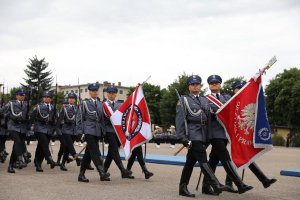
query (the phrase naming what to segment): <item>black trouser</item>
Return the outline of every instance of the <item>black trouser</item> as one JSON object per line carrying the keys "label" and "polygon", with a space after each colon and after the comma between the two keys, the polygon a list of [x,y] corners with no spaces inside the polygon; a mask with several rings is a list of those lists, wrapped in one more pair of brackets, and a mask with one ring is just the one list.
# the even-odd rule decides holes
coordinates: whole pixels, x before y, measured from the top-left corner
{"label": "black trouser", "polygon": [[23,154],[27,152],[26,141],[26,134],[21,134],[20,136],[21,140],[22,152]]}
{"label": "black trouser", "polygon": [[111,132],[107,133],[106,134],[106,140],[107,140],[109,145],[108,150],[108,152],[105,161],[104,166],[106,170],[110,167],[112,160],[114,160],[117,166],[120,168],[122,164],[121,158],[118,149],[119,149],[120,143],[118,139],[116,134]]}
{"label": "black trouser", "polygon": [[186,160],[185,165],[182,172],[180,183],[180,185],[184,183],[188,185],[193,169],[196,162],[198,161],[200,165],[203,163],[207,163],[207,159],[206,148],[204,143],[200,141],[192,141],[191,145],[186,156]]}
{"label": "black trouser", "polygon": [[[0,135],[0,152],[5,150],[6,149],[5,145],[6,139],[7,141],[7,136],[5,135]],[[3,131],[5,131],[4,129]]]}
{"label": "black trouser", "polygon": [[143,158],[142,146],[139,146],[137,147],[133,150],[131,155],[129,159],[128,158],[127,169],[131,170],[129,169],[131,169],[134,162],[137,157],[137,159],[141,167],[145,166],[145,162]]}
{"label": "black trouser", "polygon": [[14,142],[11,155],[10,160],[10,164],[14,163],[17,159],[17,158],[23,154],[23,149],[21,135],[19,132],[14,131],[10,131],[10,136],[11,138]]}
{"label": "black trouser", "polygon": [[51,155],[49,148],[49,144],[51,137],[50,135],[44,133],[36,132],[35,135],[38,141],[37,148],[36,146],[35,158],[35,162],[40,165],[45,157],[48,161],[48,159]]}
{"label": "black trouser", "polygon": [[58,154],[58,158],[57,162],[60,162],[61,157],[63,156],[66,151],[66,143],[62,135],[58,135],[58,138],[60,142],[60,146]]}
{"label": "black trouser", "polygon": [[73,143],[74,143],[76,135],[75,137],[75,135],[63,134],[62,134],[64,142],[65,142],[65,149],[64,153],[63,162],[67,162],[66,161],[68,158],[69,154],[70,154],[74,157],[76,153]]}
{"label": "black trouser", "polygon": [[76,151],[73,144],[76,138],[76,136],[75,135],[63,134],[63,138],[64,138],[67,150],[70,154],[74,157],[76,153]]}
{"label": "black trouser", "polygon": [[99,142],[100,138],[96,136],[86,134],[85,137],[86,143],[87,141],[87,146],[85,150],[85,153],[83,157],[82,162],[81,164],[82,168],[86,169],[92,160],[95,166],[97,167],[102,165],[103,163],[100,150],[99,147]]}
{"label": "black trouser", "polygon": [[212,146],[212,148],[209,157],[209,162],[211,169],[212,169],[214,173],[219,162],[220,160],[222,164],[223,163],[227,161],[231,161],[229,153],[226,147],[228,142],[226,139],[212,139],[210,142]]}

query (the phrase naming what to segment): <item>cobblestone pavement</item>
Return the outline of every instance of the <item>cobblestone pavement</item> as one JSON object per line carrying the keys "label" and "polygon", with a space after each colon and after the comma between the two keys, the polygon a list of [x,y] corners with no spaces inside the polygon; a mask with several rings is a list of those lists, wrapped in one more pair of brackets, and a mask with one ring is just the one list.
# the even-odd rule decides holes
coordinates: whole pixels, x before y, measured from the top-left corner
{"label": "cobblestone pavement", "polygon": [[[148,180],[145,180],[137,161],[134,165],[132,169],[136,178],[132,180],[126,179],[122,179],[119,171],[114,163],[109,170],[111,174],[111,182],[100,182],[98,173],[95,171],[86,171],[86,176],[90,179],[90,183],[81,183],[77,181],[79,169],[74,163],[67,164],[68,172],[63,172],[58,167],[51,169],[44,161],[43,165],[44,173],[36,173],[33,163],[29,163],[28,167],[21,170],[16,170],[15,174],[7,174],[8,158],[5,163],[0,163],[0,199],[11,200],[77,200],[111,199],[161,199],[165,200],[184,199],[188,198],[178,196],[178,184],[182,168],[182,166],[176,166],[156,164],[147,164],[148,169],[154,173],[154,176]],[[200,190],[196,192],[195,188],[199,174],[199,168],[195,168],[189,185],[189,191],[196,193],[196,199],[255,199],[259,200],[272,199],[299,199],[300,193],[300,178],[284,176],[280,176],[280,170],[285,169],[300,169],[300,148],[295,148],[275,147],[274,149],[263,156],[256,162],[265,173],[270,177],[274,177],[279,180],[268,189],[264,189],[262,185],[249,169],[245,171],[245,182],[250,185],[254,186],[254,189],[242,195],[223,192],[220,196],[212,196],[202,195]],[[147,152],[154,154],[164,154],[171,155],[181,146],[176,144],[176,149],[172,149],[165,143],[158,150],[154,144],[147,144]],[[225,174],[223,168],[219,167],[216,173],[221,182],[224,182]],[[34,156],[36,142],[27,147]],[[53,146],[54,158],[56,158],[59,146],[57,141],[55,146]],[[9,141],[6,143],[8,152],[11,152],[12,143]],[[185,149],[179,155],[185,155]],[[81,147],[76,147],[78,151]]]}

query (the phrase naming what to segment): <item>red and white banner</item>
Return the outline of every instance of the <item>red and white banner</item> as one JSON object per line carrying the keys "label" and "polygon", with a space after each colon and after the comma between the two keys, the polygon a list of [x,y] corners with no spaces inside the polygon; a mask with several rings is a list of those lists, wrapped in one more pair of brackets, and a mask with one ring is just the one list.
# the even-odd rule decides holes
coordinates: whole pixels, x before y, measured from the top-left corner
{"label": "red and white banner", "polygon": [[150,116],[148,110],[145,98],[143,92],[142,88],[139,84],[135,90],[121,106],[112,114],[110,119],[114,127],[125,153],[125,158],[127,159],[130,157],[131,153],[134,148],[143,144],[152,139],[151,126]]}
{"label": "red and white banner", "polygon": [[272,148],[271,132],[266,113],[264,95],[263,89],[261,83],[261,74],[258,74],[258,76],[254,77],[227,102],[218,110],[217,115],[219,121],[223,126],[231,145],[231,157],[233,162],[237,168],[244,168],[250,165],[257,158]]}

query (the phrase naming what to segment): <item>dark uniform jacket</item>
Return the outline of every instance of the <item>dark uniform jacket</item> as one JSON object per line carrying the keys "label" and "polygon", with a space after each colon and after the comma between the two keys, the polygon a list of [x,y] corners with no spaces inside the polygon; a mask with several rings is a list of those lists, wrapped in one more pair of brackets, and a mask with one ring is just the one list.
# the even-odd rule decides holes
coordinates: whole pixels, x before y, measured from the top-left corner
{"label": "dark uniform jacket", "polygon": [[20,101],[14,100],[10,101],[4,106],[4,107],[0,109],[0,115],[4,117],[7,117],[8,121],[7,122],[7,130],[10,131],[15,131],[24,134],[26,134],[27,130],[27,122],[26,118],[27,110],[27,102],[23,101],[22,104],[23,104],[22,107]]}
{"label": "dark uniform jacket", "polygon": [[34,124],[34,132],[36,132],[50,135],[54,133],[55,123],[55,117],[52,116],[56,113],[54,113],[54,106],[51,104],[49,104],[49,110],[47,104],[43,103],[39,103],[41,104],[37,104],[33,109],[30,115],[31,122],[32,120]]}
{"label": "dark uniform jacket", "polygon": [[176,110],[176,133],[180,139],[181,138],[187,137],[189,140],[194,141],[199,141],[206,142],[207,138],[207,135],[209,131],[210,119],[210,115],[209,104],[208,100],[204,97],[199,96],[199,101],[193,94],[189,94],[189,95],[182,97],[181,98],[181,102],[183,102],[183,106],[186,114],[186,117],[188,129],[188,134],[186,133],[184,121],[184,114],[182,109],[180,103],[177,105]]}
{"label": "dark uniform jacket", "polygon": [[[106,114],[105,121],[105,125],[107,134],[108,133],[115,133],[115,131],[113,125],[112,125],[110,120]],[[107,100],[107,102],[109,106],[112,110],[114,112],[120,107],[121,103],[115,102],[114,103],[114,107],[111,102],[112,101]],[[113,114],[112,112],[111,114]]]}
{"label": "dark uniform jacket", "polygon": [[[215,115],[215,114],[218,110],[218,108],[215,104],[208,100],[211,110],[212,115],[211,126],[211,131],[209,135],[208,134],[208,139],[227,139],[224,128],[223,127],[218,121]],[[225,94],[220,94],[220,100],[224,105],[230,98],[230,96]]]}
{"label": "dark uniform jacket", "polygon": [[99,137],[103,135],[104,136],[106,131],[105,128],[104,118],[104,114],[102,102],[101,102],[97,100],[97,108],[95,105],[93,99],[89,98],[91,99],[86,99],[82,101],[82,106],[81,104],[80,109],[77,113],[76,120],[76,129],[77,133],[82,134],[82,133]]}
{"label": "dark uniform jacket", "polygon": [[58,134],[61,134],[77,135],[76,130],[76,114],[78,110],[77,106],[75,105],[68,104],[68,105],[63,106],[59,114],[59,115],[56,126],[57,130],[56,128]]}

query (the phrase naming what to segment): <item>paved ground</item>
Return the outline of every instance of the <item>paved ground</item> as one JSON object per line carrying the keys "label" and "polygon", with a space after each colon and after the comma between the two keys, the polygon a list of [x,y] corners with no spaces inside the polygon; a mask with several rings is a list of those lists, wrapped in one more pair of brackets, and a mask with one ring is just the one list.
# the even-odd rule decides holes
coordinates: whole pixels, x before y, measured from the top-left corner
{"label": "paved ground", "polygon": [[[4,164],[0,163],[0,199],[11,200],[59,200],[63,199],[70,200],[111,199],[162,199],[167,200],[184,199],[188,198],[178,196],[178,184],[182,168],[181,166],[176,166],[153,164],[147,164],[148,168],[156,174],[150,179],[146,181],[137,162],[132,169],[136,178],[135,180],[122,179],[118,170],[114,163],[110,169],[111,177],[111,182],[99,182],[99,176],[96,171],[87,171],[86,176],[90,179],[90,183],[79,183],[77,180],[79,169],[74,163],[67,165],[68,171],[64,172],[58,168],[52,169],[43,162],[44,173],[37,173],[31,162],[27,168],[20,170],[16,170],[16,174],[11,174],[7,173],[8,159]],[[224,193],[217,197],[202,195],[200,191],[195,191],[195,188],[199,173],[199,168],[195,168],[189,187],[190,191],[196,193],[196,199],[255,199],[259,200],[272,199],[300,199],[300,178],[294,177],[280,176],[280,169],[300,169],[300,148],[290,148],[276,147],[257,161],[257,163],[269,177],[274,177],[278,179],[276,183],[268,189],[264,189],[262,185],[249,170],[246,170],[245,177],[245,182],[250,185],[254,186],[253,190],[241,195],[236,194]],[[171,155],[175,150],[169,148],[169,144],[161,145],[161,149],[156,149],[154,144],[149,144],[147,150],[148,152],[154,154],[166,154]],[[225,172],[220,166],[217,171],[217,176],[224,183]],[[34,153],[36,142],[28,147],[29,151]],[[58,143],[53,147],[54,155],[58,153]],[[11,151],[11,142],[7,142],[7,149],[10,154]],[[181,155],[186,154],[183,151]],[[179,145],[175,147],[178,149]]]}

